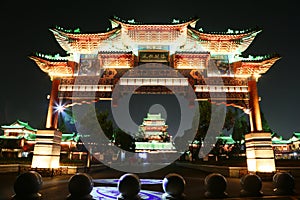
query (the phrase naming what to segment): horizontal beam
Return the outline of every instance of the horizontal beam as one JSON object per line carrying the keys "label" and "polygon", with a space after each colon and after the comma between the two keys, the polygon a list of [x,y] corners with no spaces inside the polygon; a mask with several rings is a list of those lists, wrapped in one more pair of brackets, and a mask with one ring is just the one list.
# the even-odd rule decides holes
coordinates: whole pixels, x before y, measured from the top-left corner
{"label": "horizontal beam", "polygon": [[120,78],[119,84],[122,85],[126,85],[147,86],[147,85],[152,86],[187,86],[189,85],[188,80],[187,78]]}
{"label": "horizontal beam", "polygon": [[194,85],[195,89],[195,92],[243,92],[247,93],[248,91],[248,86],[230,86],[206,85]]}
{"label": "horizontal beam", "polygon": [[59,86],[59,90],[60,92],[73,91],[91,91],[98,92],[96,91],[105,92],[111,92],[113,87],[113,85],[61,85]]}

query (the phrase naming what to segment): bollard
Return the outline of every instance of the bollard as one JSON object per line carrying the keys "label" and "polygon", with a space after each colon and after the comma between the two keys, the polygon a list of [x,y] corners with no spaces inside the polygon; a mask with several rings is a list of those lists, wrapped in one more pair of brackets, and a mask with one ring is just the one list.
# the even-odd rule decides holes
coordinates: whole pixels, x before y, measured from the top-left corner
{"label": "bollard", "polygon": [[119,200],[137,200],[141,199],[139,195],[137,194],[140,192],[141,188],[141,183],[139,178],[137,175],[128,173],[121,176],[118,183],[118,189],[120,193],[117,198]]}
{"label": "bollard", "polygon": [[42,199],[42,195],[39,193],[38,193],[42,186],[43,181],[42,180],[42,176],[38,173],[34,171],[29,171],[19,175],[16,180],[14,184],[14,188],[15,194],[12,198],[14,200],[37,200]]}
{"label": "bollard", "polygon": [[70,194],[67,197],[68,200],[92,200],[93,198],[90,194],[93,188],[93,182],[92,178],[88,175],[84,173],[78,173],[74,175],[69,179],[68,189]]}
{"label": "bollard", "polygon": [[164,179],[163,178],[162,186],[165,193],[163,194],[162,199],[165,200],[169,199],[176,200],[180,200],[185,198],[184,191],[185,185],[186,183],[183,177],[175,173],[171,173],[167,175],[166,175]]}
{"label": "bollard", "polygon": [[257,197],[262,196],[261,187],[262,189],[262,181],[260,177],[258,175],[254,174],[246,174],[241,178],[240,182],[242,189],[240,193],[241,196],[248,197]]}
{"label": "bollard", "polygon": [[224,198],[228,196],[226,192],[225,191],[227,186],[227,182],[226,178],[222,175],[218,173],[212,173],[205,177],[204,183],[205,187],[206,190],[205,195],[207,198]]}
{"label": "bollard", "polygon": [[273,183],[275,187],[273,191],[274,191],[276,195],[289,195],[294,194],[294,190],[295,184],[294,178],[290,173],[284,172],[278,172],[280,173],[276,173],[273,177]]}

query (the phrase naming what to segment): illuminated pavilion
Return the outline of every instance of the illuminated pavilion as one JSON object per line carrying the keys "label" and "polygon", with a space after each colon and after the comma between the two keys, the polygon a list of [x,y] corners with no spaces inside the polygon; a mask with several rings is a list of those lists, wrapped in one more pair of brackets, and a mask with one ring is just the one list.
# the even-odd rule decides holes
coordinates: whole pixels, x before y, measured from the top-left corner
{"label": "illuminated pavilion", "polygon": [[[66,52],[66,56],[57,55],[53,56],[37,53],[29,57],[36,62],[40,69],[49,75],[52,81],[52,87],[49,104],[46,128],[57,128],[57,121],[58,113],[54,113],[54,107],[62,100],[70,100],[78,102],[109,100],[115,105],[116,99],[112,99],[112,92],[116,83],[122,85],[125,93],[132,86],[138,84],[142,86],[135,93],[168,93],[164,86],[173,87],[184,93],[186,86],[191,85],[194,89],[197,100],[213,101],[209,95],[214,94],[214,103],[224,103],[228,105],[239,107],[249,114],[251,128],[251,132],[245,135],[247,154],[248,170],[252,172],[275,172],[274,153],[271,147],[271,134],[263,132],[261,120],[257,84],[259,77],[267,72],[270,68],[280,57],[276,55],[268,55],[243,57],[242,54],[262,30],[255,28],[244,30],[228,30],[224,32],[208,32],[196,28],[197,18],[192,18],[184,21],[174,20],[170,23],[163,24],[159,23],[151,24],[140,23],[133,20],[123,20],[117,17],[111,17],[111,28],[99,33],[82,33],[79,29],[68,30],[58,27],[50,29],[59,44]],[[148,78],[135,74],[133,69],[137,66],[146,63],[158,63],[168,65],[185,78],[171,78],[164,71],[154,67],[150,71],[144,72],[155,74],[150,83]],[[133,71],[130,77],[122,77],[129,70]],[[226,93],[225,97],[221,95],[217,98],[220,93]],[[217,68],[211,67],[212,61]],[[223,83],[219,84],[220,77]]]}
{"label": "illuminated pavilion", "polygon": [[136,152],[141,151],[156,150],[171,151],[175,149],[175,148],[172,143],[172,135],[171,137],[167,131],[168,127],[168,126],[165,121],[165,119],[161,117],[161,113],[147,113],[147,117],[144,118],[142,123],[139,127],[138,135],[139,141],[134,142],[136,146],[135,148]]}
{"label": "illuminated pavilion", "polygon": [[28,153],[29,152],[33,150],[33,147],[35,142],[37,129],[31,127],[28,123],[29,122],[24,122],[20,120],[18,120],[13,123],[9,125],[2,125],[1,128],[3,130],[4,134],[0,136],[0,141],[1,155],[0,156],[4,155],[4,157],[27,157]]}
{"label": "illuminated pavilion", "polygon": [[[31,127],[28,122],[24,122],[20,120],[16,120],[15,122],[9,125],[1,125],[1,129],[4,131],[3,135],[0,135],[0,156],[7,157],[28,157],[28,153],[33,153],[34,147],[38,140],[37,135],[38,129]],[[80,138],[79,134],[73,133],[63,133],[61,137],[61,143],[60,141],[61,150],[60,155],[64,158],[68,157],[71,161],[72,158],[77,158],[81,159],[83,154],[85,157],[85,152],[79,151],[76,147],[79,142]]]}
{"label": "illuminated pavilion", "polygon": [[139,132],[143,138],[144,139],[150,141],[150,142],[153,141],[163,142],[165,139],[165,141],[169,140],[167,139],[169,135],[167,131],[168,125],[165,124],[165,119],[162,118],[160,113],[155,114],[149,113],[147,113],[147,117],[145,118],[144,118],[143,122],[139,127]]}

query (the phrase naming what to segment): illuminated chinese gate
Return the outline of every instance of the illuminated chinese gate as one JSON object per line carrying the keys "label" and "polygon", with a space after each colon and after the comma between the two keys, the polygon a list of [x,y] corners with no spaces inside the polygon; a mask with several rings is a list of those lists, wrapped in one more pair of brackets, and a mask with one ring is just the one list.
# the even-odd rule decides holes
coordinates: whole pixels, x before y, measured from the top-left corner
{"label": "illuminated chinese gate", "polygon": [[[51,29],[58,43],[69,54],[63,57],[58,55],[51,56],[38,53],[30,57],[44,72],[48,73],[52,81],[52,88],[49,105],[46,128],[57,128],[57,118],[58,114],[53,111],[59,101],[68,99],[77,102],[88,101],[111,100],[116,106],[116,99],[112,99],[112,93],[117,82],[122,88],[124,93],[133,86],[137,85],[141,86],[135,93],[158,94],[164,94],[171,92],[163,86],[171,87],[175,90],[183,92],[188,85],[193,86],[197,99],[191,99],[212,101],[210,97],[214,95],[213,103],[221,103],[241,108],[250,115],[251,133],[245,134],[248,171],[271,172],[275,171],[274,157],[271,145],[270,133],[264,133],[262,128],[257,87],[256,83],[261,75],[265,73],[280,57],[276,55],[252,56],[242,57],[241,53],[245,51],[260,31],[256,29],[251,29],[238,31],[229,29],[227,32],[211,33],[195,28],[197,19],[191,19],[184,21],[175,20],[168,24],[145,24],[134,22],[134,20],[125,21],[113,16],[111,20],[112,27],[108,31],[100,33],[82,33],[78,30],[65,30],[58,27]],[[153,67],[149,70],[135,72],[134,67],[147,63]],[[160,69],[155,63],[167,65],[173,69],[174,75]],[[130,75],[125,77],[122,76],[130,70]],[[178,74],[182,75],[183,78],[178,78]],[[218,95],[223,93],[227,95]]]}

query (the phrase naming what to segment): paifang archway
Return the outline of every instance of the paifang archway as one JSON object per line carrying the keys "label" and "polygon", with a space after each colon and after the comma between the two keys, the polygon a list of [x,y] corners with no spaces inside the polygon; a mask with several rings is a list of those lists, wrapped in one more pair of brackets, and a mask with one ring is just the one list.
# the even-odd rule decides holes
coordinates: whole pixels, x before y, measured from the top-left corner
{"label": "paifang archway", "polygon": [[[137,84],[143,85],[137,92],[150,93],[167,93],[162,84],[166,85],[184,93],[185,87],[189,84],[193,87],[197,98],[192,100],[204,100],[211,101],[210,95],[214,94],[214,103],[223,103],[241,108],[249,114],[251,132],[245,135],[246,143],[246,150],[248,170],[252,172],[275,172],[275,166],[270,133],[263,132],[261,120],[257,84],[259,77],[267,72],[272,65],[281,57],[277,55],[267,55],[242,57],[241,53],[246,50],[261,30],[256,28],[238,31],[229,29],[225,32],[213,33],[194,28],[198,20],[194,18],[183,21],[176,20],[168,24],[148,24],[138,23],[133,20],[127,21],[114,17],[110,19],[112,27],[106,31],[98,33],[82,33],[78,30],[68,30],[58,27],[50,29],[60,46],[67,52],[66,56],[52,56],[39,53],[30,56],[44,72],[48,73],[52,81],[52,87],[47,117],[46,128],[57,129],[57,120],[58,114],[54,112],[55,105],[60,101],[66,99],[77,101],[91,101],[108,100],[117,101],[111,95],[117,82],[124,86],[124,91]],[[145,63],[153,64],[153,69],[145,71],[146,75],[152,75],[151,79],[133,71],[135,67]],[[174,78],[159,68],[155,67],[155,63],[162,63],[171,67],[175,70]],[[131,75],[127,78],[122,75],[131,69]],[[225,97],[217,98],[219,93],[226,93]],[[176,78],[176,73],[181,74],[185,78]],[[216,68],[210,67],[212,63]],[[222,85],[218,80],[222,79]]]}

